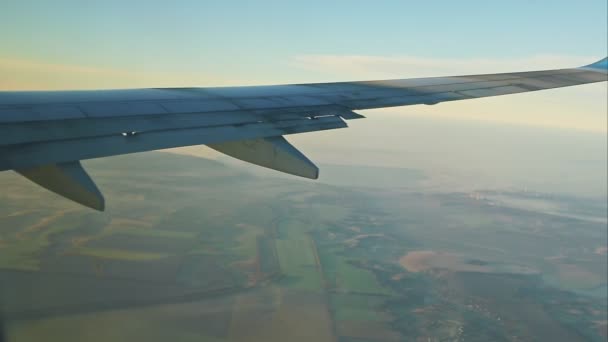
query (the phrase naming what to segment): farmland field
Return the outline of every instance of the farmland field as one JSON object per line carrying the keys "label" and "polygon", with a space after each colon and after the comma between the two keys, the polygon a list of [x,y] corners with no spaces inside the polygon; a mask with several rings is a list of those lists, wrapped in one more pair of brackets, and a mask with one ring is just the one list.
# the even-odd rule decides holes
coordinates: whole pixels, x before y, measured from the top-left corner
{"label": "farmland field", "polygon": [[[218,161],[158,152],[87,162],[88,167],[108,199],[107,212],[97,214],[47,192],[8,172],[0,175],[0,227],[0,298],[9,341],[37,341],[41,339],[63,341],[309,341],[493,340],[601,341],[606,332],[606,225],[601,222],[494,203],[495,194],[439,193],[347,186],[341,182],[312,182],[256,175]],[[428,179],[416,171],[380,170],[392,180],[407,177],[408,188]],[[598,213],[596,203],[577,206],[577,213]],[[354,181],[374,170],[368,167],[354,174]],[[510,193],[509,198],[526,195]]]}

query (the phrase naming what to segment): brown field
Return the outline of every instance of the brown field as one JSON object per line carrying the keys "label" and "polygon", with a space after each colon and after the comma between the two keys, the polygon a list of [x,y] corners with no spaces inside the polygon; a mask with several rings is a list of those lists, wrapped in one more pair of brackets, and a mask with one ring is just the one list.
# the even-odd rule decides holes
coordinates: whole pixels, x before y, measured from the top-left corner
{"label": "brown field", "polygon": [[493,271],[492,267],[484,265],[477,265],[467,264],[464,256],[448,253],[425,250],[422,251],[415,251],[409,252],[404,256],[400,258],[400,264],[410,272],[423,272],[432,269],[439,268],[448,269],[454,271],[483,272],[491,272]]}
{"label": "brown field", "polygon": [[501,273],[520,274],[538,274],[539,271],[530,267],[514,264],[507,264],[500,262],[487,262],[480,260],[472,260],[464,255],[452,253],[427,250],[409,252],[400,259],[400,265],[410,272],[425,272],[433,270],[447,270],[455,272]]}
{"label": "brown field", "polygon": [[560,283],[568,288],[577,289],[594,288],[606,282],[602,275],[587,269],[579,265],[567,263],[557,264],[557,278]]}

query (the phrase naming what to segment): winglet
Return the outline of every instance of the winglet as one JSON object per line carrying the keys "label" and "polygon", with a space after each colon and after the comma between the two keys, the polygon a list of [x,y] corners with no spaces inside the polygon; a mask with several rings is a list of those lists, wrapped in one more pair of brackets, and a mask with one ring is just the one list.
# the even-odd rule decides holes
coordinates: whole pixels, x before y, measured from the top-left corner
{"label": "winglet", "polygon": [[599,71],[608,72],[608,57],[605,58],[596,62],[592,64],[587,65],[581,68],[587,69],[591,69],[595,71]]}

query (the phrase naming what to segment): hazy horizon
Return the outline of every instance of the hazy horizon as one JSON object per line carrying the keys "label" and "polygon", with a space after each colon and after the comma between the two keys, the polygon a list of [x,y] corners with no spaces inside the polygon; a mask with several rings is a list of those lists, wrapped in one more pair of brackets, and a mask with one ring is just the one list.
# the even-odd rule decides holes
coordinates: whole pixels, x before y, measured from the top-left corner
{"label": "hazy horizon", "polygon": [[[320,181],[323,181],[324,170],[322,165],[346,165],[385,168],[397,168],[419,170],[433,178],[435,190],[450,191],[502,190],[511,189],[535,191],[546,193],[598,198],[605,198],[608,192],[606,178],[608,159],[607,134],[592,132],[576,131],[547,127],[536,127],[452,118],[427,117],[420,114],[384,113],[372,113],[368,118],[349,122],[349,128],[344,129],[286,136],[288,139],[320,167]],[[222,160],[236,164],[253,173],[280,176],[278,172],[245,163],[223,155],[206,147],[192,146],[168,151]],[[409,110],[415,113],[417,106]]]}

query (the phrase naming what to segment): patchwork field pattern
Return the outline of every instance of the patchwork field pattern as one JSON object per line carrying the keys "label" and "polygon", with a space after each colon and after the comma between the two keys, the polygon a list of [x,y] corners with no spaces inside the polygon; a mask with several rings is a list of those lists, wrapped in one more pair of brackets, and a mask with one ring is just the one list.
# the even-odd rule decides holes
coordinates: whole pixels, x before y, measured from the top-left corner
{"label": "patchwork field pattern", "polygon": [[[370,189],[269,177],[258,177],[216,161],[164,153],[150,153],[88,162],[88,166],[109,200],[107,212],[102,214],[79,207],[5,172],[0,179],[0,246],[0,298],[11,341],[36,341],[52,335],[56,341],[282,341],[342,341],[465,340],[469,341],[504,340],[601,341],[606,335],[606,223],[502,206],[490,200],[461,193],[423,194],[404,190]],[[412,184],[425,177],[409,170]]]}

